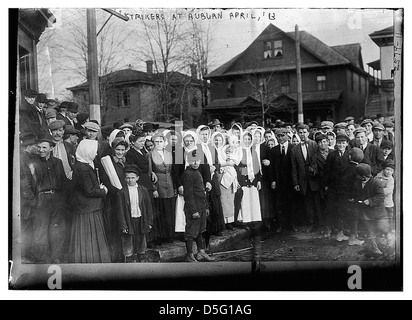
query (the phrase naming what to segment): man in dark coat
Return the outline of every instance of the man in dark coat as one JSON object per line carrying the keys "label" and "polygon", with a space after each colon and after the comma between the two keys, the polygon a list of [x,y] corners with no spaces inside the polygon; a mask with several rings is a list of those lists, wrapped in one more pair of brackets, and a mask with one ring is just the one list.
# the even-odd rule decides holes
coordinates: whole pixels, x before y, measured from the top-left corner
{"label": "man in dark coat", "polygon": [[378,255],[382,255],[382,253],[378,247],[376,241],[376,237],[378,233],[388,234],[389,229],[386,210],[384,204],[385,195],[384,190],[380,181],[372,178],[371,167],[366,164],[362,163],[356,166],[356,171],[357,179],[354,185],[354,199],[356,204],[357,202],[360,212],[360,216],[365,222],[369,235],[369,247],[374,254]]}
{"label": "man in dark coat", "polygon": [[32,253],[33,237],[33,211],[36,204],[36,190],[32,188],[35,186],[35,182],[31,173],[30,169],[33,165],[32,163],[38,159],[38,153],[36,139],[37,137],[32,133],[25,133],[20,138],[21,142],[20,165],[20,202],[21,208],[20,212],[21,226],[21,242],[22,244],[21,255],[23,263],[32,263],[33,261]]}
{"label": "man in dark coat", "polygon": [[315,141],[308,140],[309,134],[309,126],[302,124],[297,127],[298,134],[301,140],[301,143],[293,148],[291,153],[292,163],[292,179],[295,191],[299,192],[304,196],[305,206],[309,221],[309,227],[307,232],[312,232],[315,226],[315,217],[317,217],[319,225],[323,225],[322,214],[321,216],[320,193],[320,178],[313,175],[313,170],[310,166],[310,160],[317,151],[318,147]]}
{"label": "man in dark coat", "polygon": [[48,132],[46,120],[43,111],[36,107],[35,103],[35,99],[37,95],[36,91],[29,89],[23,91],[24,100],[20,106],[19,115],[19,125],[20,133],[25,133],[30,132],[36,135]]}
{"label": "man in dark coat", "polygon": [[122,240],[123,252],[127,262],[136,253],[140,262],[146,262],[145,255],[147,247],[146,236],[150,231],[153,225],[153,212],[152,203],[147,189],[141,185],[137,183],[141,174],[141,170],[135,165],[127,165],[124,169],[125,179],[128,186],[121,189],[117,194],[117,208],[116,212]]}
{"label": "man in dark coat", "polygon": [[362,150],[364,154],[364,158],[361,162],[368,164],[371,168],[372,175],[375,176],[382,170],[381,165],[384,162],[382,150],[378,147],[369,143],[366,134],[367,133],[365,128],[357,128],[354,133],[355,134],[356,146]]}
{"label": "man in dark coat", "polygon": [[277,190],[279,209],[275,218],[278,222],[278,227],[284,228],[287,221],[289,222],[293,230],[297,232],[296,225],[297,224],[295,210],[292,210],[293,202],[293,196],[292,169],[291,151],[293,146],[290,142],[290,136],[288,135],[289,131],[284,128],[278,128],[275,133],[279,144],[272,149],[272,158],[274,162],[274,177],[272,187]]}
{"label": "man in dark coat", "polygon": [[57,116],[57,120],[62,120],[66,123],[64,124],[70,124],[70,122],[68,118],[67,117],[67,109],[68,107],[70,102],[68,101],[63,101],[59,106],[57,109],[58,113]]}
{"label": "man in dark coat", "polygon": [[66,202],[67,180],[61,160],[56,158],[52,155],[52,150],[55,145],[51,136],[47,134],[40,134],[37,139],[39,155],[39,158],[29,166],[34,184],[30,189],[34,191],[35,204],[33,212],[33,228],[34,232],[33,249],[33,258],[36,263],[60,263],[64,261],[65,257],[64,248],[68,230],[66,230]]}

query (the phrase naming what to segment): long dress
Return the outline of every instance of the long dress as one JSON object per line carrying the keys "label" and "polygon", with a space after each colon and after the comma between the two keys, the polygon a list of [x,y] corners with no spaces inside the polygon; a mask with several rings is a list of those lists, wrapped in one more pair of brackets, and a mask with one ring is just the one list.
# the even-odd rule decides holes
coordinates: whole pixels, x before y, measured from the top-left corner
{"label": "long dress", "polygon": [[151,152],[150,157],[152,164],[152,169],[158,179],[156,187],[160,197],[154,199],[155,206],[157,215],[154,218],[154,223],[156,227],[156,235],[155,233],[156,240],[165,241],[172,241],[174,237],[175,223],[175,206],[176,202],[174,186],[172,176],[172,164],[173,160],[170,152],[164,150],[164,159],[158,150],[155,149]]}
{"label": "long dress", "polygon": [[102,210],[103,204],[102,200],[105,196],[104,190],[100,189],[96,172],[92,167],[84,163],[78,162],[74,165],[73,178],[74,189],[73,198],[73,211],[74,215],[72,227],[70,247],[69,262],[74,263],[111,263],[111,257],[105,229]]}

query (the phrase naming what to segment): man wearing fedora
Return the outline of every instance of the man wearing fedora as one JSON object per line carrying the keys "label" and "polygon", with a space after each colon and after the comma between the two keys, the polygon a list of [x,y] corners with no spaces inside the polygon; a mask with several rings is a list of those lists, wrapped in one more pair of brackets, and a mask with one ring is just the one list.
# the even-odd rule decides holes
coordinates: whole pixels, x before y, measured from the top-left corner
{"label": "man wearing fedora", "polygon": [[54,145],[52,153],[54,157],[60,159],[62,162],[64,170],[68,179],[71,180],[73,172],[73,167],[75,160],[75,156],[74,147],[69,143],[64,140],[64,127],[65,125],[63,120],[57,120],[52,122],[49,126],[53,140]]}
{"label": "man wearing fedora", "polygon": [[19,125],[20,133],[32,132],[32,133],[36,134],[47,132],[47,127],[46,120],[43,113],[35,104],[35,100],[38,93],[32,89],[28,89],[23,91],[23,95],[24,99],[20,106],[19,115]]}
{"label": "man wearing fedora", "polygon": [[78,114],[78,104],[74,102],[69,102],[67,109],[67,115],[64,120],[66,125],[71,125],[74,127],[77,121],[76,117]]}
{"label": "man wearing fedora", "polygon": [[42,93],[40,93],[36,96],[35,103],[35,104],[40,111],[44,113],[45,113],[47,106],[47,99],[46,94]]}
{"label": "man wearing fedora", "polygon": [[208,126],[211,128],[212,132],[212,134],[215,132],[221,132],[222,130],[222,126],[221,122],[217,119],[213,119],[209,124]]}
{"label": "man wearing fedora", "polygon": [[63,138],[64,142],[71,144],[75,150],[78,144],[79,137],[80,133],[80,131],[76,129],[72,126],[71,125],[68,125],[64,126],[64,133]]}
{"label": "man wearing fedora", "polygon": [[57,120],[62,120],[66,122],[65,123],[65,124],[69,124],[71,123],[67,122],[66,121],[68,121],[67,116],[67,110],[70,102],[68,101],[62,101],[59,106],[56,108],[58,112],[57,116]]}
{"label": "man wearing fedora", "polygon": [[55,145],[52,137],[46,133],[41,133],[36,140],[39,154],[37,159],[31,163],[29,167],[32,178],[33,185],[32,186],[34,200],[33,211],[33,257],[35,263],[60,263],[64,261],[64,250],[67,230],[66,229],[66,194],[67,180],[62,161],[54,157],[52,152]]}

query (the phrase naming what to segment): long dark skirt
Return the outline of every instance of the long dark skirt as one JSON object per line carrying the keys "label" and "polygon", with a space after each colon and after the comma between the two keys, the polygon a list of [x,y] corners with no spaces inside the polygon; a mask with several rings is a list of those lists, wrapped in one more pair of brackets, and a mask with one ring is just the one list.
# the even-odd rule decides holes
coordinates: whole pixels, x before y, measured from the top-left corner
{"label": "long dark skirt", "polygon": [[272,189],[270,183],[266,182],[267,181],[262,181],[262,188],[259,192],[259,196],[262,216],[262,219],[274,219],[276,216],[276,206],[277,208],[276,201],[276,195],[275,190]]}
{"label": "long dark skirt", "polygon": [[104,224],[102,210],[98,210],[96,211],[84,214],[76,214],[73,219],[70,247],[69,263],[111,263],[111,257]]}
{"label": "long dark skirt", "polygon": [[170,240],[174,238],[175,222],[175,208],[176,198],[175,197],[171,198],[160,198],[154,199],[156,211],[156,215],[154,218],[155,232],[153,235],[156,240]]}
{"label": "long dark skirt", "polygon": [[221,198],[220,185],[221,175],[216,173],[215,174],[212,180],[212,189],[209,193],[208,196],[210,215],[208,221],[207,231],[211,234],[217,234],[225,229],[225,221],[223,213]]}

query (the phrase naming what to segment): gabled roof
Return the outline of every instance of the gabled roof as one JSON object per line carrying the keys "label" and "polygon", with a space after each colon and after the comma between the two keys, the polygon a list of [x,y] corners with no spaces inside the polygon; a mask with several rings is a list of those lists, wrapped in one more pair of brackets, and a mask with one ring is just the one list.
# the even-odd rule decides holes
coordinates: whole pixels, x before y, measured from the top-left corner
{"label": "gabled roof", "polygon": [[393,36],[394,32],[394,28],[395,27],[391,26],[384,29],[371,33],[373,34],[368,35],[372,38],[386,36]]}
{"label": "gabled roof", "polygon": [[[363,67],[363,63],[361,55],[361,48],[360,44],[353,44],[331,47],[309,33],[305,31],[300,31],[301,48],[306,51],[318,59],[320,63],[313,63],[309,65],[302,64],[301,68],[315,67],[338,65],[350,65],[350,64],[364,72]],[[266,37],[272,33],[279,32],[283,33],[292,40],[295,41],[295,32],[290,32],[286,33],[272,24],[270,24],[253,42],[248,48],[224,64],[205,76],[205,78],[234,75],[241,73],[269,71],[276,71],[294,69],[294,66],[277,66],[262,68],[262,70],[243,70],[242,72],[236,71],[229,71],[236,61],[242,57],[249,48],[251,46],[258,40]]]}
{"label": "gabled roof", "polygon": [[[123,84],[143,82],[144,83],[150,83],[155,84],[160,82],[163,74],[159,73],[149,74],[145,72],[129,69],[122,69],[124,70],[119,70],[100,77],[100,82],[105,82],[118,86]],[[169,72],[170,80],[172,84],[180,84],[186,82],[198,83],[198,80],[193,79],[189,76],[178,72]],[[81,84],[73,87],[67,88],[67,90],[74,91],[87,89],[89,85],[87,81]]]}

